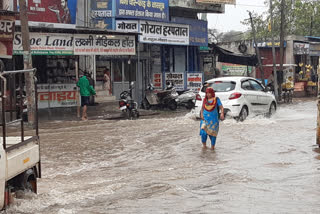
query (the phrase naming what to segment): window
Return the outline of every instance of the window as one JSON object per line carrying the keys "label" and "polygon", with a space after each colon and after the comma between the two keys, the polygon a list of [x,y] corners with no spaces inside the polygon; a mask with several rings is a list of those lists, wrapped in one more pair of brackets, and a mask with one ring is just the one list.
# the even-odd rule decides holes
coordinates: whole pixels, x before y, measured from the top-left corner
{"label": "window", "polygon": [[243,82],[242,81],[241,87],[242,89],[247,90],[254,90],[249,81],[248,80]]}
{"label": "window", "polygon": [[253,90],[258,91],[264,91],[264,89],[261,85],[261,84],[253,80],[249,80],[250,83],[253,88]]}
{"label": "window", "polygon": [[212,87],[215,91],[216,92],[226,92],[234,90],[235,88],[236,83],[231,81],[215,81],[217,82],[210,83],[207,85],[205,85],[203,86],[201,91],[204,92],[205,92],[208,87]]}

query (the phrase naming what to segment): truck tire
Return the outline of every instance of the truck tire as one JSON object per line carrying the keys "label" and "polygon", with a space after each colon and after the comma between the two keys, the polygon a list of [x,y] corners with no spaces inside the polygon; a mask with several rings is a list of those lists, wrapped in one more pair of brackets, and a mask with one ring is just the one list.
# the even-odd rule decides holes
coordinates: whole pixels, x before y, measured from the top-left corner
{"label": "truck tire", "polygon": [[22,188],[25,190],[29,190],[35,193],[37,193],[37,182],[36,175],[33,169],[31,169],[27,170],[27,171],[23,173],[22,182]]}

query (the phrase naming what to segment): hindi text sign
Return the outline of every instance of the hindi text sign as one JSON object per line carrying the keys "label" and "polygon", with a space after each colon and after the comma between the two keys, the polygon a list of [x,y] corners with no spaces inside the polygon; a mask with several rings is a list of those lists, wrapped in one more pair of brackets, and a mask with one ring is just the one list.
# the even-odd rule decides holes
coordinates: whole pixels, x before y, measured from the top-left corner
{"label": "hindi text sign", "polygon": [[143,34],[139,36],[139,41],[143,43],[163,44],[178,45],[189,45],[189,25],[170,23],[156,22],[140,20],[140,33]]}

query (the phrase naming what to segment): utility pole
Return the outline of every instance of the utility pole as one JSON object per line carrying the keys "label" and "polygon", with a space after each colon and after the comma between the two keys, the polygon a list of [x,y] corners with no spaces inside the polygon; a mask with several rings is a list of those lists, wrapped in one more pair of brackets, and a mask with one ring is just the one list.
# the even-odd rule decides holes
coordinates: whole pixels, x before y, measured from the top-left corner
{"label": "utility pole", "polygon": [[[284,54],[284,39],[285,31],[284,27],[285,23],[285,0],[281,0],[281,20],[280,37],[280,71],[283,72],[283,68]],[[281,89],[281,84],[280,87]]]}
{"label": "utility pole", "polygon": [[[318,109],[317,122],[317,133],[316,140],[316,142],[320,148],[320,78],[319,78],[318,79],[318,94],[317,99],[318,103],[317,105]],[[317,72],[318,76],[318,77],[320,77],[320,60],[319,58],[319,63]]]}
{"label": "utility pole", "polygon": [[250,20],[251,22],[252,30],[254,41],[255,49],[258,60],[259,67],[261,74],[262,83],[265,87],[264,75],[264,72],[262,64],[259,50],[257,45],[256,38],[256,33],[252,17],[252,13],[249,11]]}
{"label": "utility pole", "polygon": [[[19,0],[20,12],[21,27],[22,39],[23,52],[24,62],[24,69],[31,69],[32,67],[32,61],[30,44],[28,20],[27,11],[26,0]],[[35,93],[34,74],[31,72],[26,72],[25,74],[26,90],[27,99],[28,119],[29,124],[33,126],[35,125]]]}
{"label": "utility pole", "polygon": [[270,0],[270,19],[271,29],[272,47],[273,63],[273,67],[274,85],[274,91],[277,102],[279,97],[278,90],[278,83],[277,76],[276,59],[276,54],[274,40],[274,33],[273,29],[274,25],[273,20],[273,6],[272,1],[274,0]]}

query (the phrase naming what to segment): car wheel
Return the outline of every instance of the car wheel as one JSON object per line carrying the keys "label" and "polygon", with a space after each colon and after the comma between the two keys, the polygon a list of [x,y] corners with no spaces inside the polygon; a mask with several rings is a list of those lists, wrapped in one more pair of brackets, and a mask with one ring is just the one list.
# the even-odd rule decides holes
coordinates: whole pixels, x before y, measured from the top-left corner
{"label": "car wheel", "polygon": [[273,101],[270,106],[269,111],[267,115],[268,118],[272,117],[276,112],[276,105]]}
{"label": "car wheel", "polygon": [[238,118],[238,121],[242,122],[247,118],[249,114],[248,115],[248,110],[246,106],[244,106],[241,111]]}

